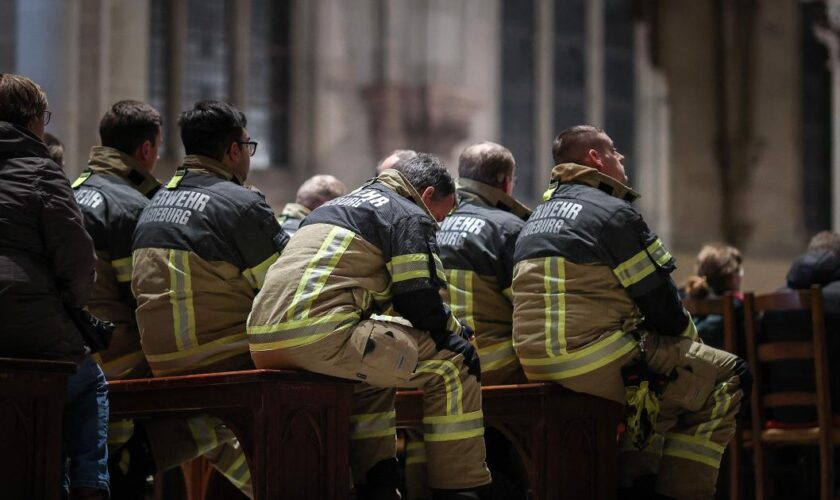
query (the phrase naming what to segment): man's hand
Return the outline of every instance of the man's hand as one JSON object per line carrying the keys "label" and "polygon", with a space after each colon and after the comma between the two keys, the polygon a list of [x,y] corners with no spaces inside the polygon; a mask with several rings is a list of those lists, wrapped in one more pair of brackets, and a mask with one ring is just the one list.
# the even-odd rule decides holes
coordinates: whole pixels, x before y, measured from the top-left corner
{"label": "man's hand", "polygon": [[[468,374],[475,376],[480,383],[481,375],[481,370],[479,357],[474,347],[460,335],[448,334],[433,338],[439,351],[445,349],[460,354],[464,357],[464,361],[468,368]],[[471,332],[473,331],[467,327],[463,327]]]}

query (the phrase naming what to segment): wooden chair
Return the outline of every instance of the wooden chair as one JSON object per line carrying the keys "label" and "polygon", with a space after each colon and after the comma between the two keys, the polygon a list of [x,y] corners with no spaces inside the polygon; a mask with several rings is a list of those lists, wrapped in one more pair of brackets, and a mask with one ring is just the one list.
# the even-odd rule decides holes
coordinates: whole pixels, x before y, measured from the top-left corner
{"label": "wooden chair", "polygon": [[[739,337],[736,323],[734,298],[731,293],[727,293],[722,297],[702,299],[687,298],[682,301],[687,311],[694,317],[713,315],[723,316],[724,334],[724,350],[734,354],[741,355]],[[743,436],[742,429],[736,429],[735,435],[727,448],[727,453],[729,457],[729,491],[731,500],[740,500],[742,496],[742,478]]]}
{"label": "wooden chair", "polygon": [[[829,380],[822,292],[816,285],[810,290],[785,292],[762,295],[747,294],[745,298],[745,317],[748,360],[754,375],[754,390],[751,398],[752,440],[756,478],[756,498],[763,499],[766,495],[765,445],[819,445],[820,467],[820,498],[826,500],[834,498],[834,479],[833,444],[840,442],[840,435],[832,429]],[[816,392],[762,393],[762,364],[787,360],[813,360]],[[764,314],[773,311],[808,311],[812,328],[811,340],[776,342],[762,342],[762,319]],[[765,408],[804,406],[816,407],[819,426],[805,429],[765,429]]]}

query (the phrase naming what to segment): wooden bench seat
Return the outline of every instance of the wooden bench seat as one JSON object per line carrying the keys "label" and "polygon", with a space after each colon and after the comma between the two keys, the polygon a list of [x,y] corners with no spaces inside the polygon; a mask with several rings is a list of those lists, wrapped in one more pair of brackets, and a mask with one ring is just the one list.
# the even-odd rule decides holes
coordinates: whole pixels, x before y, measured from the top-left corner
{"label": "wooden bench seat", "polygon": [[245,452],[251,472],[255,499],[347,499],[349,491],[349,420],[352,402],[353,382],[302,372],[271,370],[251,370],[247,371],[205,374],[109,382],[111,418],[171,416],[205,413],[221,418],[236,434]]}
{"label": "wooden bench seat", "polygon": [[63,413],[67,391],[67,379],[76,372],[76,365],[70,362],[0,358],[0,451],[0,495],[4,498],[60,498],[63,470],[61,457],[62,441]]}
{"label": "wooden bench seat", "polygon": [[[536,500],[575,499],[608,499],[616,497],[618,480],[618,450],[616,430],[625,410],[622,405],[590,395],[576,393],[553,383],[538,383],[507,386],[488,386],[482,388],[482,400],[485,425],[498,427],[515,426],[523,430],[524,439],[516,438],[517,431],[509,435],[524,461],[529,475],[531,498]],[[397,425],[401,427],[417,427],[422,425],[422,391],[398,391],[396,399]]]}

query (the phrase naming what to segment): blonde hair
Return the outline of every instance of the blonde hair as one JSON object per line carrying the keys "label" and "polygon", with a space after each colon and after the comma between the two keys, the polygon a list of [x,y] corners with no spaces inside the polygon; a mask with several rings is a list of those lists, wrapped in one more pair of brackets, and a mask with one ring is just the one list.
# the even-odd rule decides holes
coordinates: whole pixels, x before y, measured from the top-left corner
{"label": "blonde hair", "polygon": [[699,298],[705,298],[712,293],[719,295],[732,290],[732,278],[742,271],[742,258],[741,253],[737,248],[721,243],[712,243],[704,246],[697,255],[696,275],[689,277],[685,285],[686,292],[690,297]]}
{"label": "blonde hair", "polygon": [[17,125],[25,127],[29,126],[30,122],[44,113],[47,109],[48,104],[46,95],[40,86],[29,78],[20,75],[5,73],[0,73],[0,121],[5,121]]}

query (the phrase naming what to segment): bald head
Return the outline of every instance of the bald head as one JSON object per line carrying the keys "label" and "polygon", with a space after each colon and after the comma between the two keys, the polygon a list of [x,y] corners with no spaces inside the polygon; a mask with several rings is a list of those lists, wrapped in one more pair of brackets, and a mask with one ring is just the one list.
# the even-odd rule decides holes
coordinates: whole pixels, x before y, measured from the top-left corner
{"label": "bald head", "polygon": [[380,161],[376,168],[376,174],[378,175],[387,169],[394,169],[401,170],[410,159],[416,158],[418,154],[415,150],[399,149],[393,151],[387,156]]}
{"label": "bald head", "polygon": [[315,175],[304,182],[297,191],[296,202],[312,210],[331,200],[347,193],[347,189],[344,183],[331,175]]}
{"label": "bald head", "polygon": [[460,155],[458,169],[459,177],[475,180],[501,189],[505,188],[506,179],[512,179],[515,166],[515,161],[512,152],[498,143],[483,141],[468,146]]}

